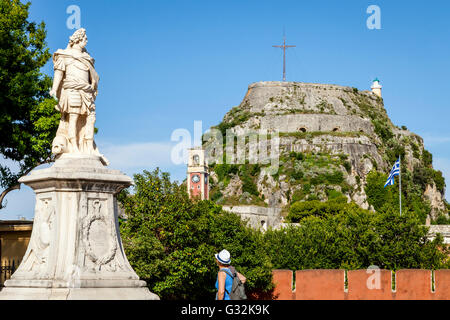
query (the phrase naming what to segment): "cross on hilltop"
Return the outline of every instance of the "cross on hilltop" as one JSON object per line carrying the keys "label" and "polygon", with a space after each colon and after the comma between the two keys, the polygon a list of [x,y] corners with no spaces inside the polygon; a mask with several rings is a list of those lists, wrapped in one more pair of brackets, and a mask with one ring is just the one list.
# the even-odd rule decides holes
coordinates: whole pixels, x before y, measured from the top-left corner
{"label": "cross on hilltop", "polygon": [[284,34],[283,37],[283,45],[273,45],[273,47],[282,48],[283,50],[283,81],[286,81],[286,72],[285,68],[286,64],[286,58],[285,51],[286,53],[286,48],[293,47],[297,47],[294,45],[286,45],[286,38]]}

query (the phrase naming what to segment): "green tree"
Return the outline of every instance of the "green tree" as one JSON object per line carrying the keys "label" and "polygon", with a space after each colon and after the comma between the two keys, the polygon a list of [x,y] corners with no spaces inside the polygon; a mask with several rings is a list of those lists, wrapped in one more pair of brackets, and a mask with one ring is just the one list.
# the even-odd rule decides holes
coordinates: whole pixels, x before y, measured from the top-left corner
{"label": "green tree", "polygon": [[432,242],[427,238],[428,228],[422,225],[419,217],[412,212],[406,210],[401,217],[396,210],[392,209],[382,212],[373,212],[354,206],[349,206],[346,210],[333,215],[311,216],[302,219],[300,227],[292,227],[280,230],[268,230],[264,236],[266,248],[275,269],[289,269],[294,270],[323,268],[336,269],[340,268],[351,269],[367,268],[371,265],[376,265],[382,268],[397,270],[401,268],[423,268],[428,269],[447,268],[446,263],[448,250],[443,243],[443,237],[437,237]]}
{"label": "green tree", "polygon": [[134,176],[135,187],[134,194],[122,194],[119,198],[129,218],[121,223],[121,233],[125,251],[131,264],[139,276],[147,282],[150,289],[164,299],[214,299],[216,274],[218,269],[215,263],[214,254],[225,248],[231,252],[233,265],[248,278],[246,288],[250,291],[266,291],[271,289],[271,274],[272,266],[263,246],[261,233],[245,226],[237,215],[222,211],[221,207],[209,201],[190,201],[184,187],[170,181],[169,173],[161,173],[158,169],[152,172],[145,171]]}
{"label": "green tree", "polygon": [[367,183],[365,189],[366,194],[368,203],[373,206],[376,211],[379,211],[386,207],[394,207],[397,211],[399,210],[398,185],[398,177],[395,177],[396,181],[395,185],[393,186],[384,187],[388,176],[375,170],[373,170],[367,175],[366,179]]}
{"label": "green tree", "polygon": [[40,69],[44,66],[51,56],[45,42],[46,32],[44,23],[37,24],[28,20],[28,11],[31,3],[22,4],[19,0],[0,0],[0,153],[6,158],[19,164],[19,172],[13,173],[9,167],[0,165],[0,185],[4,190],[0,195],[0,209],[5,195],[12,190],[20,188],[18,181],[19,177],[26,174],[40,164],[51,161],[51,142],[55,134],[58,123],[58,113],[53,107],[56,103],[49,96],[48,91],[51,85],[51,78],[41,73]]}
{"label": "green tree", "polygon": [[300,201],[295,202],[291,205],[289,209],[289,213],[287,217],[287,221],[295,223],[300,222],[304,219],[311,216],[320,217],[325,217],[330,215],[334,215],[343,212],[345,212],[352,208],[356,204],[347,204],[347,198],[341,194],[340,195],[331,200],[324,202],[318,200]]}

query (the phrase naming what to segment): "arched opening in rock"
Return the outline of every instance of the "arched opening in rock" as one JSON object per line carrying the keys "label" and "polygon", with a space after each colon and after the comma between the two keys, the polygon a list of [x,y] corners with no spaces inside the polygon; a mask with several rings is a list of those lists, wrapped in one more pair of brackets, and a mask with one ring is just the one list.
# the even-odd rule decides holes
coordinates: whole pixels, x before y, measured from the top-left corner
{"label": "arched opening in rock", "polygon": [[298,130],[301,132],[306,132],[307,131],[305,127],[300,127]]}
{"label": "arched opening in rock", "polygon": [[267,230],[267,225],[266,221],[262,220],[261,223],[261,227],[263,230]]}
{"label": "arched opening in rock", "polygon": [[337,128],[336,126],[335,129],[334,127],[332,131],[334,132],[338,132],[339,130],[338,126]]}

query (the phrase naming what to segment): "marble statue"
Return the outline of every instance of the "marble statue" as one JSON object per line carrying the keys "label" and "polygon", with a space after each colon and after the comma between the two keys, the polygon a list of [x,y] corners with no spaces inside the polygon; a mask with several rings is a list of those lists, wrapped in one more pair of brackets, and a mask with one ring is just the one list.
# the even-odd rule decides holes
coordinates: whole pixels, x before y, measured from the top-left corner
{"label": "marble statue", "polygon": [[54,72],[54,80],[50,95],[54,97],[59,103],[54,107],[61,112],[61,120],[54,140],[52,146],[52,151],[58,157],[64,153],[99,155],[106,166],[108,162],[105,157],[99,153],[94,141],[94,126],[96,118],[96,108],[95,101],[98,91],[99,76],[94,67],[95,60],[89,54],[86,50],[86,45],[88,41],[85,29],[81,28],[76,31],[70,38],[69,43],[66,49],[59,49],[53,54]]}
{"label": "marble statue", "polygon": [[118,170],[108,169],[106,159],[98,152],[94,140],[95,108],[99,77],[94,68],[94,61],[85,49],[87,39],[85,29],[79,29],[70,38],[69,46],[63,50],[57,50],[53,56],[55,75],[51,94],[58,99],[57,110],[61,111],[61,119],[53,145],[53,152],[58,155],[51,167],[32,170],[29,174],[18,179],[33,189],[36,195],[35,213],[32,234],[25,254],[19,266],[9,279],[5,281],[4,286],[0,292],[0,300],[25,299],[41,299],[86,300],[97,299],[108,300],[139,299],[152,300],[160,298],[147,288],[146,282],[140,279],[128,261],[123,246],[119,231],[117,193],[133,184],[132,179]]}

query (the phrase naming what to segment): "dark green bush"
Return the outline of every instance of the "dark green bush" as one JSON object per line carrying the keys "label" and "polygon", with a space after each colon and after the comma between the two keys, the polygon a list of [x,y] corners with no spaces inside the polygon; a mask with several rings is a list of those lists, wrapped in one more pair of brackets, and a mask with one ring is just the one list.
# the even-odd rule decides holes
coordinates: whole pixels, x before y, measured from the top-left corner
{"label": "dark green bush", "polygon": [[342,183],[344,179],[343,176],[343,172],[341,171],[334,171],[333,173],[329,174],[325,174],[325,179],[331,184],[338,184]]}
{"label": "dark green bush", "polygon": [[288,216],[286,218],[287,221],[297,223],[295,222],[300,222],[304,219],[311,216],[322,217],[333,215],[348,209],[350,207],[354,204],[346,204],[346,197],[341,196],[337,195],[335,199],[324,202],[317,200],[301,201],[293,203],[290,207]]}
{"label": "dark green bush", "polygon": [[442,193],[444,193],[445,188],[446,184],[445,185],[445,180],[441,171],[437,170],[438,171],[434,170],[433,173],[433,179],[435,183],[438,190]]}
{"label": "dark green bush", "polygon": [[296,180],[300,180],[302,179],[304,175],[302,171],[298,170],[299,171],[294,171],[291,175],[291,177],[295,179]]}
{"label": "dark green bush", "polygon": [[424,166],[428,167],[432,166],[432,154],[428,151],[424,149],[422,155],[422,159]]}
{"label": "dark green bush", "polygon": [[411,212],[406,211],[401,217],[394,209],[377,213],[362,209],[355,205],[335,214],[321,217],[311,216],[304,218],[301,222],[301,227],[292,227],[280,230],[269,230],[264,234],[266,250],[269,254],[274,268],[295,270],[310,269],[364,269],[371,265],[376,265],[383,269],[397,270],[402,268],[421,269],[449,268],[445,263],[448,251],[443,245],[443,237],[438,237],[431,242],[427,237],[428,228],[422,225],[418,218]]}
{"label": "dark green bush", "polygon": [[344,168],[346,169],[347,173],[350,173],[351,171],[351,163],[348,161],[344,161],[343,164]]}
{"label": "dark green bush", "polygon": [[392,139],[394,135],[393,134],[392,130],[388,124],[383,120],[379,119],[376,119],[372,121],[372,122],[374,126],[374,130],[377,135],[382,139],[382,141],[386,143],[388,140]]}
{"label": "dark green bush", "polygon": [[289,153],[289,156],[292,158],[300,161],[304,159],[304,157],[303,153],[299,152],[298,152],[293,151]]}

